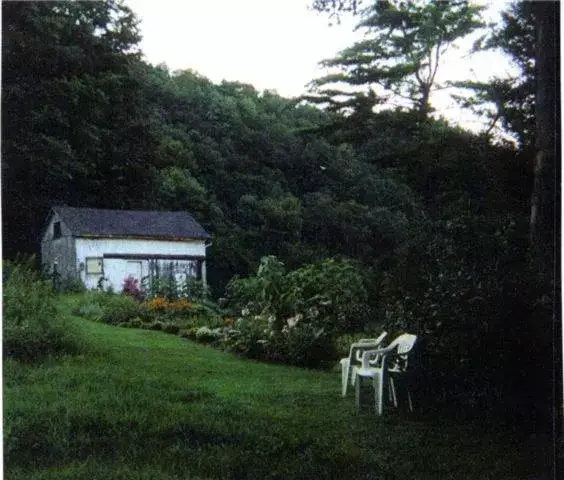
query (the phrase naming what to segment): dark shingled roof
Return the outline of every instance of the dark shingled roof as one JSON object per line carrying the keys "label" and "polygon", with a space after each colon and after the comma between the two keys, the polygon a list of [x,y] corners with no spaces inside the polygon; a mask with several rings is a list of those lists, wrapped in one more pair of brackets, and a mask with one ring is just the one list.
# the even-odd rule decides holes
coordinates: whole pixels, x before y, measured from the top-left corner
{"label": "dark shingled roof", "polygon": [[52,207],[74,236],[101,236],[161,238],[206,239],[211,237],[189,213],[181,211],[133,211],[67,207]]}

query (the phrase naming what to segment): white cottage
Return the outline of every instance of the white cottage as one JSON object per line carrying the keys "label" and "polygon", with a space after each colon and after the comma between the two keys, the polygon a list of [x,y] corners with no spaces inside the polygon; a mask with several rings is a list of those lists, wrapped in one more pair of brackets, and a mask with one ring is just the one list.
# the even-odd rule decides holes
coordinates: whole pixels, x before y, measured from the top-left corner
{"label": "white cottage", "polygon": [[121,291],[124,279],[130,275],[140,281],[153,276],[165,276],[179,280],[185,276],[192,276],[206,282],[206,247],[210,245],[210,236],[188,212],[142,211],[132,211],[63,207],[53,207],[49,215],[41,244],[41,254],[44,267],[56,271],[63,277],[80,278],[88,288],[96,288],[103,277],[105,286],[111,285],[115,291]]}

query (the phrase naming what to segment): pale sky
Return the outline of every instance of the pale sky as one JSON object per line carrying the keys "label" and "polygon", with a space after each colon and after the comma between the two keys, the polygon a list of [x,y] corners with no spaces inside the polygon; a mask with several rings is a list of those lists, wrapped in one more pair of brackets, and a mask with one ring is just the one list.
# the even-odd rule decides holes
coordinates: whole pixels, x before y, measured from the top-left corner
{"label": "pale sky", "polygon": [[[329,16],[309,10],[310,0],[126,0],[126,4],[138,15],[143,39],[140,45],[147,61],[153,64],[165,63],[171,71],[182,69],[192,69],[216,83],[224,79],[252,84],[257,90],[271,89],[286,97],[298,96],[306,92],[306,85],[313,79],[326,73],[317,65],[321,60],[332,57],[361,38],[361,32],[352,31],[357,20],[345,15],[339,24],[330,25]],[[499,55],[491,53],[470,58],[466,55],[472,41],[445,56],[437,80],[486,80],[493,75],[503,76],[513,71],[508,61]],[[451,121],[477,128],[477,120],[463,112],[450,101],[446,91],[432,98],[433,105]],[[487,20],[498,21],[500,11],[508,2],[504,0],[482,1],[491,6]]]}

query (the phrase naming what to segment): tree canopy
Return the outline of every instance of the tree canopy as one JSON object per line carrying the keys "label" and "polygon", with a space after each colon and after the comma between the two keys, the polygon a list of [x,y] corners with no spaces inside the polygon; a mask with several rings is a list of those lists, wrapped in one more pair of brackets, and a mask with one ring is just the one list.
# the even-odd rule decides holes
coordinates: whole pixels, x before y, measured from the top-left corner
{"label": "tree canopy", "polygon": [[[335,58],[323,61],[323,66],[336,68],[337,72],[315,80],[312,84],[319,89],[318,101],[334,101],[335,96],[351,95],[350,91],[332,88],[324,89],[320,87],[341,83],[355,87],[363,87],[365,94],[374,98],[374,103],[386,103],[415,110],[425,119],[432,110],[430,101],[431,93],[442,86],[437,84],[437,74],[443,55],[458,40],[463,38],[484,25],[480,15],[484,7],[474,6],[465,1],[401,2],[379,1],[362,10],[359,28],[365,31],[364,39],[344,50]],[[344,107],[351,106],[345,102]]]}
{"label": "tree canopy", "polygon": [[524,150],[531,154],[535,143],[535,104],[536,82],[535,74],[536,54],[535,16],[532,2],[515,2],[510,5],[507,11],[502,12],[500,24],[496,25],[487,36],[475,45],[475,50],[498,50],[508,56],[518,68],[519,74],[510,78],[495,78],[487,82],[468,81],[454,83],[458,87],[466,88],[470,94],[457,95],[461,105],[479,115],[488,117],[490,121],[488,133],[500,124],[504,130],[514,135]]}

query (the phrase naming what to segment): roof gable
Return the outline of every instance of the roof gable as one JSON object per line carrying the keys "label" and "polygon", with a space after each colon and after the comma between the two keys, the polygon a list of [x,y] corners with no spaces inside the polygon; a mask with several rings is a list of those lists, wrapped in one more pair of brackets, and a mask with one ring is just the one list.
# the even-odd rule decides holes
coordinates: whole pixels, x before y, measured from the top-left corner
{"label": "roof gable", "polygon": [[59,216],[74,236],[128,237],[163,238],[194,239],[206,239],[211,237],[203,228],[189,213],[181,211],[172,212],[168,211],[135,211],[66,207],[53,207],[53,211]]}

